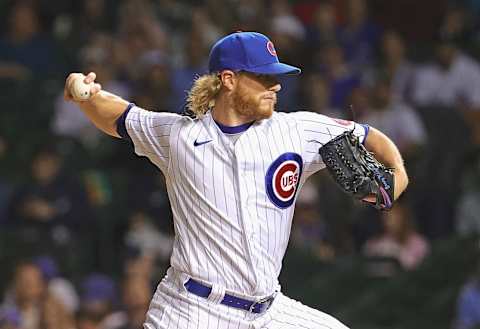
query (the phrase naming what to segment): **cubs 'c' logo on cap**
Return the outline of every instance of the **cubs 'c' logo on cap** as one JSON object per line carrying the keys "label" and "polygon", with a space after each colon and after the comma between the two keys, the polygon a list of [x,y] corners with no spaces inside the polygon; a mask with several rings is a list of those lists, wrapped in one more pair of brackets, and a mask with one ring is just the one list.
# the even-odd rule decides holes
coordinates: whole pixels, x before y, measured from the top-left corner
{"label": "cubs 'c' logo on cap", "polygon": [[277,56],[277,54],[273,44],[271,41],[268,41],[266,47],[267,45],[267,49],[269,53],[273,56]]}
{"label": "cubs 'c' logo on cap", "polygon": [[293,204],[299,183],[302,172],[303,165],[303,161],[300,155],[296,153],[292,153],[288,152],[281,155],[271,164],[267,171],[265,179],[267,195],[273,204],[282,209],[288,208]]}

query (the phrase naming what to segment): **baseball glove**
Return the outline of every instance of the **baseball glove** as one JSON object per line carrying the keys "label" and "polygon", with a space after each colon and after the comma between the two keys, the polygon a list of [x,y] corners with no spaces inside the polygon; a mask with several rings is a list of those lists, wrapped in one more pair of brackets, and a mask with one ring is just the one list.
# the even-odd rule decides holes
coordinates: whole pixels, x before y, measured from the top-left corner
{"label": "baseball glove", "polygon": [[[392,206],[394,198],[394,177],[392,168],[387,168],[376,160],[372,154],[360,143],[358,137],[354,136],[353,131],[347,131],[333,139],[320,148],[319,152],[329,172],[334,179],[343,191],[357,199],[366,202],[380,210],[389,210]],[[371,202],[364,200],[366,197],[373,195],[377,201]]]}

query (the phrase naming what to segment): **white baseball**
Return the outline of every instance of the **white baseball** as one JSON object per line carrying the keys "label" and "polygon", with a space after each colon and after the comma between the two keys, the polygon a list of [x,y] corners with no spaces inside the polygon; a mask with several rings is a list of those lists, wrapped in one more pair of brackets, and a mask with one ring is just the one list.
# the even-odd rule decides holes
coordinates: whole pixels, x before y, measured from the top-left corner
{"label": "white baseball", "polygon": [[72,82],[71,89],[71,93],[74,100],[79,101],[84,101],[89,99],[91,95],[90,90],[94,83],[87,84],[84,82],[84,78],[79,77]]}

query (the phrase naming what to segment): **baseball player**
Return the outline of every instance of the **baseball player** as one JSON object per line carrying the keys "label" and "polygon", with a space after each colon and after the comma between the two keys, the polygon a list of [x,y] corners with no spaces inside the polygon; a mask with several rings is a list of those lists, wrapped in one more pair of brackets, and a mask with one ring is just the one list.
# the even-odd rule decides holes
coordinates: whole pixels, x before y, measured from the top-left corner
{"label": "baseball player", "polygon": [[[279,113],[274,111],[279,85],[276,76],[301,73],[299,68],[279,62],[273,43],[264,35],[252,32],[237,32],[220,39],[211,49],[209,60],[209,73],[196,79],[188,97],[190,116],[146,111],[104,90],[94,82],[96,74],[71,73],[65,82],[65,99],[75,101],[92,122],[105,133],[131,141],[137,155],[145,156],[159,168],[165,176],[174,219],[175,239],[170,267],[158,286],[146,317],[144,329],[185,328],[245,329],[256,328],[346,328],[342,323],[327,314],[304,305],[282,294],[278,279],[289,238],[296,196],[307,178],[325,166],[319,153],[319,147],[345,131],[350,129],[380,161],[395,169],[395,199],[401,194],[408,182],[401,156],[391,140],[374,128],[309,112]],[[73,99],[79,79],[90,86],[91,97],[83,101]]]}

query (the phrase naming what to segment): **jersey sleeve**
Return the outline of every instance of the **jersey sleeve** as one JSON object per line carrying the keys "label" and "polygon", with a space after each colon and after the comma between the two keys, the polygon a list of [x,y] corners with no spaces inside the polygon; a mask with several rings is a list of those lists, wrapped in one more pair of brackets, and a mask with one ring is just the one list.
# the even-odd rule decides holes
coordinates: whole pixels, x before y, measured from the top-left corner
{"label": "jersey sleeve", "polygon": [[359,136],[360,142],[364,143],[365,139],[368,134],[369,126],[365,124],[361,124],[351,121],[329,117],[321,114],[310,112],[296,112],[292,114],[300,125],[303,141],[303,152],[302,156],[304,160],[304,173],[308,176],[324,168],[325,166],[319,153],[319,148],[340,134],[348,130],[353,130],[354,135]]}
{"label": "jersey sleeve", "polygon": [[140,156],[145,156],[164,172],[168,169],[170,154],[170,137],[172,128],[182,117],[178,114],[162,112],[154,112],[145,110],[134,105],[130,104],[122,115],[117,121],[117,132],[122,138],[132,142],[136,154]]}

